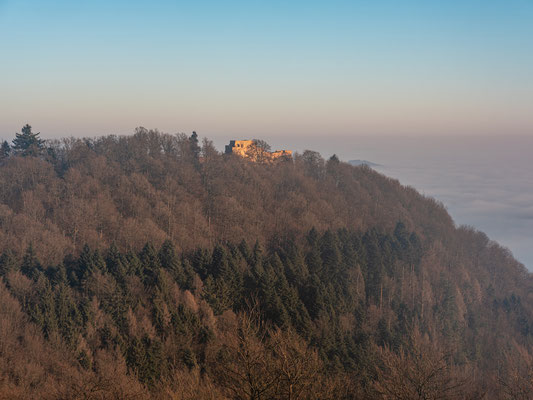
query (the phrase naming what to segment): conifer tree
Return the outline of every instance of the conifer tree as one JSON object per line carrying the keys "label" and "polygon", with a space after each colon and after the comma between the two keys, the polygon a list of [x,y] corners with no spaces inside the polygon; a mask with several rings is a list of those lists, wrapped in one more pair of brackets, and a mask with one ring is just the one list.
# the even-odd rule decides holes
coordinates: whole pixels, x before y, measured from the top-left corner
{"label": "conifer tree", "polygon": [[320,240],[320,250],[324,272],[331,276],[338,273],[338,271],[341,266],[341,255],[339,251],[338,240],[336,235],[329,230],[324,233],[324,234]]}
{"label": "conifer tree", "polygon": [[192,265],[195,272],[199,274],[200,278],[203,280],[209,275],[211,263],[211,253],[205,249],[198,249],[194,254],[192,261]]}
{"label": "conifer tree", "polygon": [[57,321],[60,333],[66,341],[68,345],[75,345],[75,341],[77,340],[77,335],[82,322],[81,316],[67,286],[62,282],[58,287],[56,295],[56,308]]}
{"label": "conifer tree", "polygon": [[258,277],[264,274],[264,270],[263,263],[264,259],[263,254],[264,252],[262,247],[258,240],[256,241],[254,245],[252,259],[252,270],[256,277]]}
{"label": "conifer tree", "polygon": [[50,284],[43,274],[39,274],[36,285],[38,294],[38,299],[33,306],[38,317],[37,323],[39,323],[46,337],[49,338],[52,333],[56,331],[58,326],[57,319],[54,295]]}
{"label": "conifer tree", "polygon": [[62,284],[68,284],[68,280],[67,273],[65,265],[62,263],[60,264],[54,268],[52,267],[48,268],[47,272],[46,273],[50,280],[53,285],[56,286]]}
{"label": "conifer tree", "polygon": [[0,149],[0,160],[8,158],[11,153],[11,149],[12,150],[8,142],[6,141],[4,141],[1,146]]}
{"label": "conifer tree", "polygon": [[142,267],[142,280],[146,285],[151,286],[156,283],[157,273],[160,267],[159,259],[156,251],[154,247],[151,243],[147,243],[142,250],[139,256]]}
{"label": "conifer tree", "polygon": [[141,262],[139,258],[135,252],[129,251],[125,256],[125,264],[128,276],[129,275],[140,275],[142,269]]}
{"label": "conifer tree", "polygon": [[12,251],[8,249],[8,250],[4,251],[0,257],[0,276],[5,276],[10,271],[15,269],[17,265],[16,259],[15,256]]}
{"label": "conifer tree", "polygon": [[248,263],[251,263],[252,258],[252,254],[250,249],[246,241],[243,239],[240,243],[238,247],[241,254],[245,259]]}
{"label": "conifer tree", "polygon": [[398,243],[401,249],[404,250],[408,248],[409,246],[409,234],[403,222],[398,222],[396,225],[394,232],[394,236]]}
{"label": "conifer tree", "polygon": [[107,269],[115,278],[119,284],[124,285],[125,279],[127,273],[127,269],[125,265],[127,263],[124,257],[118,250],[117,246],[113,243],[110,248],[107,254],[106,261],[105,259]]}
{"label": "conifer tree", "polygon": [[381,302],[382,298],[381,294],[382,290],[382,283],[384,275],[384,269],[381,250],[380,250],[378,234],[373,230],[372,230],[364,234],[363,241],[367,256],[367,266],[365,279],[366,283],[366,291],[367,297],[373,298],[376,304],[381,306]]}
{"label": "conifer tree", "polygon": [[305,260],[309,273],[321,275],[323,267],[319,249],[317,245],[316,247],[312,247],[305,257]]}
{"label": "conifer tree", "polygon": [[316,246],[319,238],[317,230],[314,227],[308,232],[307,239],[309,246],[314,247]]}
{"label": "conifer tree", "polygon": [[224,247],[217,245],[214,249],[212,255],[212,262],[209,273],[213,275],[217,278],[219,277],[223,277],[223,275],[229,275],[229,262],[227,253]]}
{"label": "conifer tree", "polygon": [[77,265],[77,274],[79,281],[82,286],[86,284],[88,279],[95,271],[99,269],[103,270],[105,267],[105,263],[100,256],[98,252],[92,252],[89,246],[86,244],[83,249],[80,255]]}
{"label": "conifer tree", "polygon": [[198,168],[199,167],[199,163],[201,150],[197,133],[193,130],[192,134],[189,139],[190,149],[192,157],[193,164]]}
{"label": "conifer tree", "polygon": [[161,247],[158,256],[160,261],[161,267],[169,271],[171,275],[176,281],[180,287],[184,288],[187,287],[188,279],[186,275],[182,264],[176,253],[175,247],[170,240],[166,240]]}
{"label": "conifer tree", "polygon": [[23,258],[21,268],[21,272],[30,277],[35,277],[41,268],[41,266],[38,260],[36,255],[32,244],[30,243]]}
{"label": "conifer tree", "polygon": [[15,153],[24,156],[37,156],[42,154],[44,147],[44,140],[39,138],[40,133],[33,133],[30,125],[28,123],[22,128],[21,133],[16,133],[16,137],[13,141],[13,149]]}
{"label": "conifer tree", "polygon": [[203,297],[208,303],[212,308],[215,315],[220,315],[224,311],[228,309],[232,306],[234,300],[231,289],[228,283],[221,279],[214,279],[212,275],[209,275],[205,281],[205,285],[203,291]]}

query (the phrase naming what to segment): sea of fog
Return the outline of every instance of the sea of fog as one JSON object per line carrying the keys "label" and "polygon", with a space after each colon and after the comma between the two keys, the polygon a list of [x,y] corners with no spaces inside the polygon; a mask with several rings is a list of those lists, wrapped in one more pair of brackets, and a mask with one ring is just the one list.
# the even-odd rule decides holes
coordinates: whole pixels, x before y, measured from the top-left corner
{"label": "sea of fog", "polygon": [[442,202],[458,225],[470,225],[484,232],[493,240],[510,249],[515,257],[533,272],[533,137],[519,136],[382,137],[329,137],[325,136],[300,138],[267,138],[274,148],[286,148],[301,151],[308,149],[317,150],[326,158],[335,153],[344,161],[357,159],[369,161],[380,165],[373,168],[385,175],[396,178],[403,184],[412,186],[424,194],[435,198]]}

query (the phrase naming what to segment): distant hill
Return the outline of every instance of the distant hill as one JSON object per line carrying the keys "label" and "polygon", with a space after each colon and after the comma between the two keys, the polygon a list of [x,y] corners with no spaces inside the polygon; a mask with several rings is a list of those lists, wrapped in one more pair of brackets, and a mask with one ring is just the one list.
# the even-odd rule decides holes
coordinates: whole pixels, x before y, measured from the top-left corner
{"label": "distant hill", "polygon": [[365,165],[371,167],[378,167],[382,165],[374,163],[366,160],[351,160],[347,162],[350,163],[348,164],[355,166]]}
{"label": "distant hill", "polygon": [[133,136],[51,141],[32,156],[5,151],[0,166],[0,398],[272,399],[515,398],[533,392],[533,315],[532,276],[511,254],[484,234],[467,227],[457,227],[441,203],[371,169],[357,167],[309,150],[278,162],[263,164],[218,152],[208,140],[138,129]]}

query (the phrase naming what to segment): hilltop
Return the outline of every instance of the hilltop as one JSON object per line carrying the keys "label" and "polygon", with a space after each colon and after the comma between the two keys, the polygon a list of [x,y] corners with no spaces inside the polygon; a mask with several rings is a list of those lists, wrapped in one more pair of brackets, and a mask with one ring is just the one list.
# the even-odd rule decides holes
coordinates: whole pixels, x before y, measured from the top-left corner
{"label": "hilltop", "polygon": [[515,389],[531,390],[527,375],[532,370],[533,306],[531,274],[505,249],[472,228],[456,226],[442,204],[364,166],[354,166],[309,150],[274,163],[259,163],[217,151],[209,140],[138,128],[133,136],[59,140],[36,145],[31,154],[6,152],[0,161],[0,297],[1,333],[0,393],[6,397],[121,398],[347,398],[483,398],[512,397]]}
{"label": "hilltop", "polygon": [[264,243],[289,237],[301,239],[313,226],[319,231],[342,228],[365,230],[371,227],[390,231],[400,219],[408,228],[428,237],[454,230],[454,224],[441,204],[367,168],[354,168],[335,159],[326,162],[317,152],[309,151],[295,155],[292,161],[266,165],[219,153],[208,140],[199,143],[184,135],[166,135],[140,128],[135,135],[128,137],[111,136],[92,139],[67,139],[50,142],[40,157],[13,156],[3,160],[0,181],[3,188],[0,198],[1,232],[0,251],[8,248],[22,254],[31,243],[38,255],[52,262],[60,262],[68,253],[78,254],[85,244],[96,249],[104,249],[113,243],[121,249],[140,249],[148,240],[158,245],[168,238],[182,250],[223,242],[254,238]]}
{"label": "hilltop", "polygon": [[350,165],[357,166],[365,165],[369,167],[377,167],[382,165],[378,164],[366,160],[362,160],[356,159],[358,160],[349,160],[348,162]]}

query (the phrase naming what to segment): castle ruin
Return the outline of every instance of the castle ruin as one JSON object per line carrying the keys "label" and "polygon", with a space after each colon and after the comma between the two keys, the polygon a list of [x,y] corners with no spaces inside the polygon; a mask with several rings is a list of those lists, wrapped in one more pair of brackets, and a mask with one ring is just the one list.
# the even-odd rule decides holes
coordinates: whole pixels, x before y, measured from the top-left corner
{"label": "castle ruin", "polygon": [[225,154],[235,154],[255,162],[272,162],[278,159],[288,157],[292,157],[292,151],[288,150],[279,150],[272,152],[266,150],[258,146],[254,140],[231,140],[229,145],[225,145]]}

